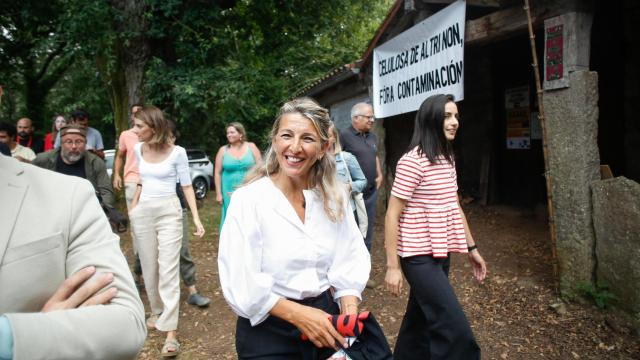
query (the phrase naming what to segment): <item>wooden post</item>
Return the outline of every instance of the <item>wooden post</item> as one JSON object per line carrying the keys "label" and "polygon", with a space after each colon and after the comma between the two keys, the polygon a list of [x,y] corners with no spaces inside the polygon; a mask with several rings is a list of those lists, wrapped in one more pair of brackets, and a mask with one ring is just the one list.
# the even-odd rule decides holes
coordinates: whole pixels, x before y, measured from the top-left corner
{"label": "wooden post", "polygon": [[557,240],[553,202],[552,184],[552,177],[550,171],[549,159],[547,143],[547,129],[545,125],[545,119],[543,101],[543,92],[541,84],[537,58],[537,54],[535,42],[535,36],[533,28],[529,4],[529,0],[524,0],[524,7],[527,17],[528,29],[533,60],[532,65],[534,71],[539,112],[539,118],[542,130],[543,138],[542,143],[545,168],[545,175],[547,191],[547,202],[549,218],[549,223],[553,272],[555,292],[559,294],[559,277],[557,253]]}

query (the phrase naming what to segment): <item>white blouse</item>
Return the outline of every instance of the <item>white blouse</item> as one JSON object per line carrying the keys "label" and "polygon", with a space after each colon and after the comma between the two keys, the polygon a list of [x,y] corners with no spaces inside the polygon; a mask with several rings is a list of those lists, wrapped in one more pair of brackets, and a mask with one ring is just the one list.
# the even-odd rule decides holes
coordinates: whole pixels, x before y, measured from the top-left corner
{"label": "white blouse", "polygon": [[353,217],[348,215],[350,210],[347,202],[343,203],[345,217],[337,222],[332,222],[325,213],[321,197],[314,190],[303,190],[306,203],[304,224],[300,219],[286,197],[269,178],[265,177],[236,190],[233,194],[220,236],[218,262],[220,281],[224,296],[236,314],[247,319],[255,326],[267,318],[270,311],[280,298],[285,298],[298,300],[319,295],[331,287],[335,289],[334,300],[350,294],[360,298],[367,281],[371,266],[369,254]]}
{"label": "white blouse", "polygon": [[158,163],[150,163],[145,161],[141,153],[142,143],[138,143],[134,146],[134,150],[138,163],[140,176],[140,180],[143,186],[139,201],[144,201],[153,198],[168,197],[176,194],[176,182],[179,181],[182,186],[191,185],[191,181],[188,164],[188,160],[185,149],[179,146],[174,146],[171,152],[166,159]]}

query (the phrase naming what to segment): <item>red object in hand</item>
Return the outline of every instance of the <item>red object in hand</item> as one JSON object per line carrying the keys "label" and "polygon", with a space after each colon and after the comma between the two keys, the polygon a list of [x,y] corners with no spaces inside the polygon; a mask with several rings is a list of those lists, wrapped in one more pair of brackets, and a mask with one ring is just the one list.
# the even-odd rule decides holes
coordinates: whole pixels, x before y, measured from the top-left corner
{"label": "red object in hand", "polygon": [[[363,321],[367,319],[369,315],[369,311],[365,311],[358,314],[349,314],[333,315],[329,316],[329,319],[336,330],[344,337],[357,337],[361,334],[364,327]],[[308,337],[303,333],[300,338],[304,341],[308,340]]]}

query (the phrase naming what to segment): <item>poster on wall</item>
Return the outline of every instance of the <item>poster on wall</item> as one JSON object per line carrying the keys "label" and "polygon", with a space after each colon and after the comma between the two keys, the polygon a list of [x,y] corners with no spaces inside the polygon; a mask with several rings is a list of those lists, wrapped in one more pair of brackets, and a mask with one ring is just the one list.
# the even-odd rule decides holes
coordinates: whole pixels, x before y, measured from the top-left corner
{"label": "poster on wall", "polygon": [[569,87],[568,72],[568,67],[566,63],[567,51],[567,28],[564,23],[567,17],[561,16],[545,20],[544,35],[545,33],[544,54],[544,89],[554,89]]}
{"label": "poster on wall", "polygon": [[375,116],[381,118],[409,112],[417,110],[422,102],[429,96],[440,93],[454,95],[457,102],[464,99],[464,64],[463,60],[464,50],[466,4],[465,0],[458,0],[445,8],[375,49],[373,55],[373,103]]}
{"label": "poster on wall", "polygon": [[506,135],[506,143],[507,149],[530,149],[531,145],[531,132],[530,121],[531,117],[529,103],[529,86],[512,87],[505,90]]}

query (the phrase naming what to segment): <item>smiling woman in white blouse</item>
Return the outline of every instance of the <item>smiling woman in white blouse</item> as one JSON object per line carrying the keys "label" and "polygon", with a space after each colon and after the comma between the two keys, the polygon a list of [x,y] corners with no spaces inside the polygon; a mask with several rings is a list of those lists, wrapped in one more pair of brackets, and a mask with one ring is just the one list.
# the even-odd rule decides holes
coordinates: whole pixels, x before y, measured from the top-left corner
{"label": "smiling woman in white blouse", "polygon": [[[340,346],[346,346],[345,340],[332,326],[328,318],[331,313],[355,314],[370,271],[370,258],[357,226],[352,216],[346,216],[351,211],[345,192],[336,179],[335,160],[328,150],[330,121],[327,111],[308,97],[290,101],[283,105],[271,131],[271,146],[266,155],[265,164],[248,175],[245,185],[234,192],[220,237],[218,264],[221,284],[225,298],[235,313],[239,315],[236,331],[236,348],[239,359],[326,359]],[[301,341],[301,334],[305,335],[311,341]]]}

